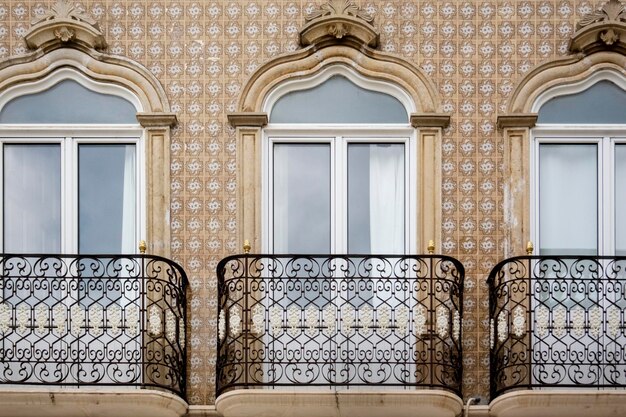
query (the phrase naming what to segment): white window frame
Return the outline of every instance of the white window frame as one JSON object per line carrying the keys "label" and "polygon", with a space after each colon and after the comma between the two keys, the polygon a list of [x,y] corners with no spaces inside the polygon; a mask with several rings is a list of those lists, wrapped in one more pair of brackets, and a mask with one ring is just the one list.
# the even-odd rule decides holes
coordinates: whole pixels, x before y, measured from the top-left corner
{"label": "white window frame", "polygon": [[[270,123],[262,130],[261,163],[262,180],[261,185],[262,200],[261,219],[262,249],[265,254],[273,251],[272,169],[273,144],[278,143],[331,143],[331,253],[347,253],[347,142],[368,143],[405,143],[405,254],[417,253],[417,163],[419,159],[417,143],[417,131],[409,124],[408,115],[418,110],[409,94],[398,86],[388,82],[367,78],[343,64],[332,64],[322,69],[312,77],[297,78],[283,82],[266,95],[262,107],[269,115],[279,99],[290,92],[314,88],[336,75],[344,76],[358,87],[387,94],[399,100],[407,112],[407,124],[311,123],[302,124]],[[336,176],[340,170],[342,180],[338,183]]]}
{"label": "white window frame", "polygon": [[597,144],[598,156],[597,162],[598,166],[598,194],[597,198],[598,208],[597,228],[598,232],[598,255],[615,255],[615,202],[614,195],[615,185],[614,148],[616,144],[626,144],[626,125],[546,125],[539,125],[532,130],[531,137],[532,142],[531,151],[531,185],[530,189],[531,213],[531,241],[535,242],[537,249],[541,248],[539,228],[540,224],[539,199],[539,148],[541,144]]}
{"label": "white window frame", "polygon": [[406,126],[388,125],[362,125],[356,124],[336,125],[325,124],[315,125],[307,124],[305,129],[301,125],[281,124],[279,125],[269,125],[263,132],[262,163],[262,237],[263,253],[273,253],[273,210],[272,205],[273,189],[272,185],[273,145],[279,143],[330,143],[331,150],[331,253],[347,253],[347,148],[349,143],[404,143],[405,159],[405,254],[416,253],[417,186],[416,164],[417,142],[415,129]]}
{"label": "white window frame", "polygon": [[[139,125],[65,125],[61,124],[47,125],[6,125],[0,125],[0,196],[4,195],[3,184],[4,144],[60,144],[61,148],[61,253],[69,254],[78,253],[78,145],[83,144],[135,144],[136,206],[136,224],[135,237],[138,243],[146,234],[146,212],[145,145],[144,132]],[[4,252],[4,205],[2,203],[0,210],[0,251]]]}

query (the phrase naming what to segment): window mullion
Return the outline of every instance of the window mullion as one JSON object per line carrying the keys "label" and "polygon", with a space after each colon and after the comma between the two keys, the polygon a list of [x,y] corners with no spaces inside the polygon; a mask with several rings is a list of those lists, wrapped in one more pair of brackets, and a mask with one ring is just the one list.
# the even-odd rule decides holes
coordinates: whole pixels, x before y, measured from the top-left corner
{"label": "window mullion", "polygon": [[346,147],[344,136],[336,136],[331,145],[331,194],[331,230],[334,231],[331,235],[333,240],[330,245],[332,253],[347,253],[347,229],[346,225],[347,215],[347,210],[345,209],[347,189],[345,169]]}
{"label": "window mullion", "polygon": [[72,137],[67,136],[63,138],[62,147],[62,177],[61,182],[62,186],[61,193],[62,230],[61,234],[62,250],[65,253],[77,253],[78,249],[77,238],[77,195],[76,197],[78,183],[77,174],[78,171],[77,166],[78,164],[76,148],[76,143]]}

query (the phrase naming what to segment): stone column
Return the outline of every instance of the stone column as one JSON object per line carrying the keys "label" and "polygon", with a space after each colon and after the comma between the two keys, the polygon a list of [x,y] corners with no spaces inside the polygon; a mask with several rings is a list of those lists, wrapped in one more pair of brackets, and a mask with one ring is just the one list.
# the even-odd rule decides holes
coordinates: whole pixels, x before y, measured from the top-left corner
{"label": "stone column", "polygon": [[241,248],[245,240],[249,240],[252,252],[260,253],[261,249],[261,219],[262,201],[261,186],[262,174],[261,170],[262,134],[262,129],[268,122],[268,117],[266,113],[251,112],[229,113],[228,118],[231,125],[236,128],[237,142],[237,173],[238,195],[237,201],[238,207],[237,222],[238,226],[239,246]]}
{"label": "stone column", "polygon": [[446,114],[429,113],[425,114],[412,114],[410,120],[412,126],[418,130],[417,159],[418,168],[417,175],[417,205],[418,210],[417,227],[417,253],[425,253],[430,239],[435,242],[434,253],[441,253],[442,195],[441,189],[442,185],[441,160],[442,135],[443,131],[450,123],[450,115]]}
{"label": "stone column", "polygon": [[137,113],[137,119],[145,130],[146,189],[146,239],[148,247],[148,253],[158,255],[169,258],[170,254],[170,189],[171,185],[170,176],[170,129],[177,124],[177,116],[173,113]]}
{"label": "stone column", "polygon": [[504,129],[504,176],[503,205],[505,232],[504,258],[526,254],[526,247],[531,235],[530,213],[532,209],[530,191],[530,149],[531,145],[530,130],[537,122],[537,114],[510,114],[498,116],[498,128]]}

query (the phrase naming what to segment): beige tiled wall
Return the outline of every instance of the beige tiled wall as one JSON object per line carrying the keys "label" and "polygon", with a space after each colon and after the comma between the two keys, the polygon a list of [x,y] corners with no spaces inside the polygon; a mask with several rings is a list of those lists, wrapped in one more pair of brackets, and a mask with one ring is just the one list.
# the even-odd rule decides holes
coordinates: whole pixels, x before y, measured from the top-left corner
{"label": "beige tiled wall", "polygon": [[[303,13],[322,2],[281,0],[195,1],[84,1],[80,4],[99,22],[109,44],[108,53],[122,55],[142,63],[162,82],[180,122],[173,134],[171,152],[172,193],[171,208],[172,255],[184,266],[190,278],[192,293],[190,301],[191,343],[189,373],[189,403],[210,405],[214,400],[216,313],[216,264],[223,256],[240,251],[236,235],[236,151],[234,130],[227,124],[226,113],[235,110],[239,92],[250,74],[262,64],[279,55],[298,49],[298,30],[303,26]],[[516,82],[538,64],[567,53],[567,44],[577,19],[605,1],[560,0],[414,1],[356,1],[375,17],[375,25],[381,33],[381,50],[401,56],[415,64],[433,79],[444,102],[444,111],[452,113],[452,125],[445,131],[443,143],[443,201],[442,210],[443,252],[458,257],[467,267],[464,332],[464,390],[466,397],[488,394],[487,272],[502,256],[502,134],[496,130],[496,114],[504,109]],[[0,1],[0,58],[27,53],[22,37],[34,16],[50,7],[51,1],[4,1]]]}

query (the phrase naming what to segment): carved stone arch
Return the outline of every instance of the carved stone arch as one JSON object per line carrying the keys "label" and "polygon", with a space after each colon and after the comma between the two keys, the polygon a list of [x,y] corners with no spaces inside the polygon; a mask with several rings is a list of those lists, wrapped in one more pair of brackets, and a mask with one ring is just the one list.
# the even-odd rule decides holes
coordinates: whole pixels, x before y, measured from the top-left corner
{"label": "carved stone arch", "polygon": [[376,50],[378,35],[371,23],[373,19],[359,9],[352,1],[340,0],[331,0],[305,18],[307,22],[300,33],[300,41],[304,48],[293,53],[279,57],[260,66],[252,75],[242,89],[236,111],[228,115],[229,123],[237,129],[238,151],[239,217],[238,222],[240,243],[250,239],[253,250],[259,250],[261,246],[261,184],[262,172],[261,153],[262,129],[268,122],[266,100],[282,85],[289,82],[314,78],[331,66],[341,66],[355,72],[360,77],[396,86],[408,100],[401,100],[409,113],[407,124],[417,129],[417,179],[418,218],[417,246],[425,249],[429,240],[440,242],[441,206],[441,142],[442,130],[450,123],[450,115],[442,113],[442,105],[435,85],[421,70],[408,61]]}
{"label": "carved stone arch", "polygon": [[616,73],[626,77],[626,56],[616,52],[604,51],[585,56],[581,54],[546,63],[538,67],[522,79],[512,94],[507,107],[507,115],[515,115],[532,113],[538,100],[543,95],[556,87],[574,84],[578,83],[602,71],[607,71]]}
{"label": "carved stone arch", "polygon": [[17,85],[34,82],[45,78],[54,72],[62,68],[70,68],[99,83],[112,84],[122,87],[134,95],[141,104],[141,113],[170,113],[169,102],[164,90],[156,78],[144,67],[137,63],[126,58],[104,54],[94,50],[81,50],[84,48],[60,47],[44,53],[37,51],[25,56],[9,59],[0,63],[0,91],[4,91]]}
{"label": "carved stone arch", "polygon": [[264,101],[268,94],[278,86],[286,81],[312,77],[321,70],[326,67],[339,64],[348,66],[362,76],[391,83],[403,89],[411,98],[418,114],[437,113],[441,111],[441,104],[436,88],[430,79],[417,68],[407,61],[369,49],[356,49],[348,45],[340,44],[319,49],[313,46],[291,55],[285,56],[269,62],[258,69],[251,77],[243,88],[239,101],[238,112],[262,112]]}
{"label": "carved stone arch", "polygon": [[169,257],[170,249],[169,205],[170,201],[170,129],[177,124],[176,114],[171,113],[168,99],[162,86],[152,73],[140,64],[124,57],[114,56],[101,51],[106,47],[106,42],[95,21],[67,1],[60,0],[47,12],[33,21],[31,29],[25,35],[26,44],[33,51],[23,56],[10,58],[0,62],[0,94],[21,85],[36,83],[62,69],[75,71],[90,80],[100,84],[118,86],[137,99],[132,101],[137,109],[137,120],[143,131],[146,167],[146,237],[149,252]]}

